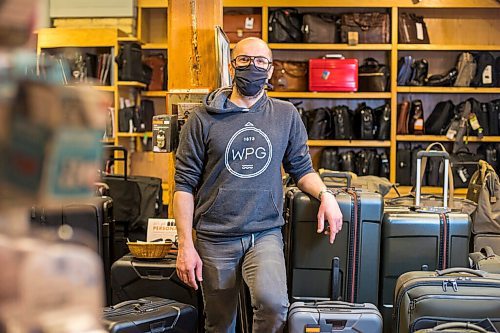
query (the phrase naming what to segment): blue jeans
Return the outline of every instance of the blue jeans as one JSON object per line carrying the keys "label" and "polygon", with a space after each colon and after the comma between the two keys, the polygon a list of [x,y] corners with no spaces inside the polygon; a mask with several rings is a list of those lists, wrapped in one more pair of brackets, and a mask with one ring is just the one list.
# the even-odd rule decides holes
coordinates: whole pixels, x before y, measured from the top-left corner
{"label": "blue jeans", "polygon": [[271,333],[276,332],[282,332],[285,324],[289,304],[286,283],[286,274],[283,250],[283,241],[280,229],[273,229],[234,240],[226,241],[211,241],[204,239],[197,239],[196,246],[203,263],[203,280],[201,284],[203,295],[206,316],[205,327],[207,333],[231,333],[235,332],[238,294],[243,280],[249,288],[254,315],[253,320],[253,332]]}

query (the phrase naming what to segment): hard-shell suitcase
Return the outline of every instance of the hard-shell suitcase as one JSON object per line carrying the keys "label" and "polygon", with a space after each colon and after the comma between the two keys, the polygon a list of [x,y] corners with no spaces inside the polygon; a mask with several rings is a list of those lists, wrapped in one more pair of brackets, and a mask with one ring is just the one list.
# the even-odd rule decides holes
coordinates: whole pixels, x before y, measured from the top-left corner
{"label": "hard-shell suitcase", "polygon": [[108,332],[113,333],[134,333],[145,332],[184,333],[193,333],[197,332],[197,311],[193,306],[175,301],[170,299],[165,299],[157,297],[146,297],[140,299],[123,302],[114,306],[104,308],[103,313],[103,323]]}
{"label": "hard-shell suitcase", "polygon": [[289,309],[288,322],[289,333],[318,332],[345,332],[354,333],[358,332],[369,333],[382,333],[382,318],[378,310],[375,305],[368,303],[357,304],[335,301],[324,301],[322,302],[294,302]]}
{"label": "hard-shell suitcase", "polygon": [[[394,288],[398,277],[402,274],[409,271],[442,269],[459,266],[466,267],[469,263],[468,258],[471,224],[469,216],[463,213],[448,212],[444,209],[436,209],[436,212],[421,212],[405,207],[391,207],[390,211],[385,212],[382,224],[382,238],[380,290],[381,290],[379,303],[384,317],[384,332],[389,332],[393,307]],[[417,154],[417,175],[421,174],[420,170],[423,157],[441,157],[445,158],[444,175],[444,205],[446,209],[448,198],[448,175],[449,156],[447,152],[440,152],[434,151],[428,152],[422,151]],[[420,206],[420,197],[421,181],[420,177],[416,177],[417,202],[415,206]]]}
{"label": "hard-shell suitcase", "polygon": [[427,328],[432,328],[436,322],[445,321],[471,321],[489,318],[497,329],[500,327],[500,275],[467,268],[456,267],[444,270],[429,272],[421,271],[407,272],[400,277],[397,282],[394,295],[394,305],[393,332],[406,333]]}
{"label": "hard-shell suitcase", "polygon": [[358,59],[326,59],[309,59],[309,91],[358,91]]}
{"label": "hard-shell suitcase", "polygon": [[500,257],[495,253],[491,247],[487,246],[478,251],[470,254],[469,256],[473,263],[473,268],[491,273],[500,274]]}
{"label": "hard-shell suitcase", "polygon": [[472,321],[474,322],[464,321],[466,322],[447,322],[436,326],[432,328],[419,330],[414,333],[437,333],[441,332],[450,333],[498,333],[498,330],[495,329],[489,319],[487,319],[479,322]]}
{"label": "hard-shell suitcase", "polygon": [[113,299],[114,303],[132,300],[150,296],[155,296],[165,298],[174,299],[180,302],[192,305],[198,308],[200,299],[198,293],[184,283],[177,277],[176,270],[176,255],[168,255],[165,259],[149,260],[145,260],[137,259],[130,255],[126,255],[118,260],[112,265],[111,272],[111,278],[113,293]]}
{"label": "hard-shell suitcase", "polygon": [[75,235],[83,231],[87,234],[83,236],[91,236],[95,242],[97,252],[101,255],[103,262],[106,290],[107,302],[111,302],[111,296],[110,271],[114,256],[113,252],[114,234],[113,200],[109,197],[103,196],[101,197],[94,197],[81,202],[67,203],[57,208],[46,209],[41,207],[33,207],[31,213],[31,221],[33,225],[40,226],[58,227],[62,225],[69,225],[74,229]]}
{"label": "hard-shell suitcase", "polygon": [[479,234],[475,235],[473,240],[474,246],[474,251],[480,251],[483,247],[488,246],[490,246],[495,253],[500,253],[500,234]]}
{"label": "hard-shell suitcase", "polygon": [[370,303],[377,304],[378,299],[378,280],[381,220],[383,209],[383,200],[380,194],[356,190],[350,188],[336,189],[336,198],[342,212],[344,220],[342,230],[337,234],[334,244],[330,244],[326,236],[317,234],[316,230],[319,201],[295,188],[288,191],[286,197],[286,250],[289,285],[289,293],[293,301],[306,300],[329,300],[331,293],[330,289],[331,281],[331,262],[334,257],[340,257],[341,291],[341,297],[344,301],[360,303]]}

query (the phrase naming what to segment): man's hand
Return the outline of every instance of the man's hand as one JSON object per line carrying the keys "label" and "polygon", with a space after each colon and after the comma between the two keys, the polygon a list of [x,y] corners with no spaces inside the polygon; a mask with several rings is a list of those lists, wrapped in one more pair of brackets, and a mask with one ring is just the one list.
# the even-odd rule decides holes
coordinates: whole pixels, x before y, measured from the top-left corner
{"label": "man's hand", "polygon": [[202,262],[194,246],[190,245],[191,246],[185,245],[187,246],[180,246],[179,248],[176,265],[177,274],[182,281],[196,290],[198,289],[197,281],[202,282]]}
{"label": "man's hand", "polygon": [[318,225],[317,232],[320,233],[325,229],[325,219],[328,223],[324,234],[329,234],[329,238],[331,245],[334,242],[336,234],[342,229],[343,219],[339,206],[335,198],[331,193],[325,192],[321,197],[321,203],[319,208],[317,217],[318,221]]}

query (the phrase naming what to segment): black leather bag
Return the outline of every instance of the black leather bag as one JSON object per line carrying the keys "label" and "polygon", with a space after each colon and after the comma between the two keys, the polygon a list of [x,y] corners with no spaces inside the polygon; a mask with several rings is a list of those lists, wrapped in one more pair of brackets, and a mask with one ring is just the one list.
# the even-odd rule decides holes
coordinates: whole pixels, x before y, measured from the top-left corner
{"label": "black leather bag", "polygon": [[390,167],[389,158],[386,152],[384,150],[379,156],[380,164],[379,175],[380,177],[384,177],[388,179],[390,176]]}
{"label": "black leather bag", "polygon": [[324,13],[320,14],[304,14],[303,19],[302,31],[303,33],[303,39],[304,43],[325,43],[323,44],[338,43],[337,33],[336,16]]}
{"label": "black leather bag", "polygon": [[489,127],[490,135],[494,136],[498,136],[500,133],[500,99],[498,99],[490,102],[491,106],[489,117]]}
{"label": "black leather bag", "polygon": [[337,106],[333,108],[333,118],[334,138],[340,140],[349,140],[353,138],[353,128],[352,111],[346,106]]}
{"label": "black leather bag", "polygon": [[356,172],[355,167],[355,153],[352,151],[346,151],[348,152],[343,152],[340,156],[340,171],[352,172]]}
{"label": "black leather bag", "polygon": [[496,170],[498,169],[498,152],[497,147],[493,144],[481,144],[477,151],[477,155],[482,159],[483,159],[489,164]]}
{"label": "black leather bag", "polygon": [[477,64],[476,72],[474,77],[471,82],[470,85],[474,87],[491,87],[495,85],[494,79],[495,73],[494,74],[495,66],[495,59],[490,52],[480,52],[475,55],[475,60]]}
{"label": "black leather bag", "polygon": [[314,117],[309,130],[309,139],[314,140],[324,140],[329,139],[332,135],[332,119],[330,110],[324,107],[323,108],[319,108],[312,111]]}
{"label": "black leather bag", "polygon": [[451,100],[439,102],[434,108],[432,112],[427,119],[424,126],[425,128],[426,134],[435,135],[445,135],[448,127],[450,123],[454,116],[454,110],[455,106]]}
{"label": "black leather bag", "polygon": [[425,85],[428,86],[432,86],[449,87],[453,86],[458,76],[458,72],[455,67],[451,69],[451,70],[446,73],[442,74],[438,74],[432,75],[426,78],[425,81]]}
{"label": "black leather bag", "polygon": [[139,110],[142,125],[143,123],[144,125],[144,129],[147,133],[152,131],[152,124],[153,116],[155,115],[154,102],[150,100],[146,99],[142,99],[141,102],[141,106]]}
{"label": "black leather bag", "polygon": [[302,17],[296,9],[285,8],[287,9],[278,9],[270,12],[268,26],[268,38],[270,43],[298,43],[302,42]]}
{"label": "black leather bag", "polygon": [[361,103],[357,110],[355,112],[355,129],[356,137],[362,140],[369,140],[374,139],[374,129],[375,125],[374,112],[372,108],[368,107],[365,103]]}
{"label": "black leather bag", "polygon": [[480,157],[476,154],[471,153],[468,148],[462,147],[455,153],[450,155],[450,160],[452,167],[453,172],[454,184],[455,188],[467,188],[470,180],[473,175],[477,169],[477,167]]}
{"label": "black leather bag", "polygon": [[144,68],[142,62],[142,49],[140,44],[135,42],[125,42],[121,44],[119,53],[115,60],[118,66],[118,76],[120,81],[137,81],[141,82],[144,81]]}
{"label": "black leather bag", "polygon": [[372,58],[366,58],[363,63],[359,68],[358,75],[358,91],[363,92],[383,92],[387,90],[390,75],[389,70],[387,66],[379,63],[376,59]]}
{"label": "black leather bag", "polygon": [[399,43],[422,44],[429,44],[430,42],[427,28],[424,20],[422,16],[418,16],[414,14],[408,13],[401,13],[398,18],[399,24],[398,28],[399,36]]}
{"label": "black leather bag", "polygon": [[127,108],[120,109],[118,112],[118,128],[119,132],[131,132],[131,124],[133,125],[132,130],[133,132],[135,127],[139,122],[135,108],[136,107],[125,107]]}
{"label": "black leather bag", "polygon": [[480,103],[480,106],[478,111],[476,114],[477,119],[480,125],[483,130],[483,135],[492,135],[490,132],[490,127],[489,118],[491,111],[492,107],[492,103]]}
{"label": "black leather bag", "polygon": [[354,32],[358,33],[358,43],[390,43],[390,19],[388,13],[373,12],[371,13],[355,13],[343,14],[341,17],[340,31],[341,29],[341,43],[348,43],[348,36],[349,32]]}
{"label": "black leather bag", "polygon": [[408,55],[410,56],[405,56],[400,58],[398,62],[398,75],[397,80],[398,86],[405,86],[409,85],[410,82],[413,74],[413,64],[414,60],[412,56]]}
{"label": "black leather bag", "polygon": [[391,104],[387,103],[374,109],[374,113],[376,118],[376,127],[375,131],[377,140],[388,140],[390,136],[390,128],[391,124],[390,120],[391,112],[390,105]]}
{"label": "black leather bag", "polygon": [[405,146],[398,149],[396,156],[396,180],[400,185],[405,186],[411,185],[411,150],[409,146]]}
{"label": "black leather bag", "polygon": [[321,169],[322,168],[330,170],[340,170],[340,165],[339,156],[337,148],[329,147],[328,148],[324,148],[321,154],[320,163],[319,165]]}

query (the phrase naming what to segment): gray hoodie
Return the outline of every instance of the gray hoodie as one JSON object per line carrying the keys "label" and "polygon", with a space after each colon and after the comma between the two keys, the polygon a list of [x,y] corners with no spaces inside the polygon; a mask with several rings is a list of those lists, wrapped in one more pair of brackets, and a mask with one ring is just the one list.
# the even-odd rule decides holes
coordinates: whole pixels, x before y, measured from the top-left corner
{"label": "gray hoodie", "polygon": [[194,226],[199,237],[237,237],[278,227],[283,226],[283,193],[281,177],[281,165],[297,181],[308,173],[314,172],[307,145],[307,133],[298,113],[291,103],[269,98],[266,93],[249,109],[236,106],[228,98],[231,92],[231,88],[221,88],[208,95],[205,101],[205,108],[190,115],[180,134],[180,142],[176,156],[175,191],[189,192],[195,195]]}

